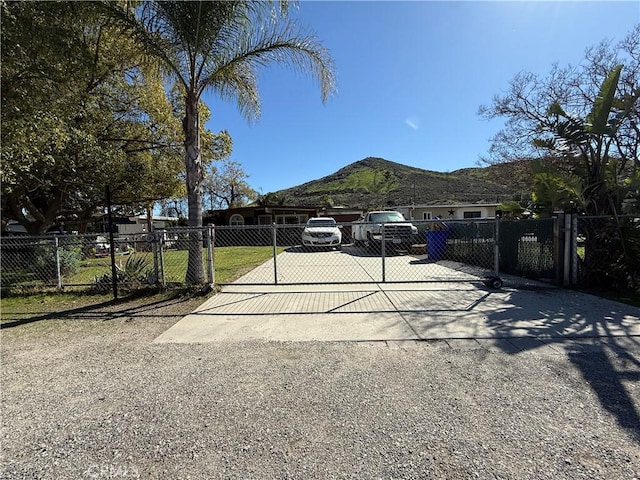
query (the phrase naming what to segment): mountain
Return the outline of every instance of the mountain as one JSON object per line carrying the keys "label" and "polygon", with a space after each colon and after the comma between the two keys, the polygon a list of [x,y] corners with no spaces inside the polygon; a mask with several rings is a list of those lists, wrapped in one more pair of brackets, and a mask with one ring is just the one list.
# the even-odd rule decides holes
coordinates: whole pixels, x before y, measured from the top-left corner
{"label": "mountain", "polygon": [[504,167],[467,168],[447,173],[425,170],[404,165],[380,158],[369,157],[351,164],[326,177],[274,193],[282,204],[299,206],[310,205],[345,205],[350,207],[367,209],[391,207],[395,205],[419,204],[488,203],[519,200],[521,195],[527,195],[530,189],[525,186],[523,191],[523,181],[516,181],[510,173],[504,171]]}

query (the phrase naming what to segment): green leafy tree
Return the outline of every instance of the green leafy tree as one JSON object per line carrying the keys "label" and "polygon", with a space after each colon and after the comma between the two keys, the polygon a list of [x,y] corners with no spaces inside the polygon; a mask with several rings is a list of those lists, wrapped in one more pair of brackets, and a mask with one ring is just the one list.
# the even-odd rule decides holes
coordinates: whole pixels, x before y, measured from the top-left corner
{"label": "green leafy tree", "polygon": [[563,68],[554,66],[549,77],[543,78],[527,73],[518,74],[511,83],[509,91],[504,95],[495,97],[491,107],[481,107],[480,113],[488,118],[506,117],[505,128],[494,137],[488,162],[507,162],[516,159],[540,159],[529,162],[533,171],[534,199],[553,208],[575,209],[588,215],[606,215],[613,219],[596,226],[586,226],[582,234],[585,238],[584,279],[588,284],[600,283],[609,287],[637,289],[640,284],[640,225],[620,213],[640,213],[640,24],[623,41],[614,46],[606,41],[586,51],[585,61],[579,66]]}
{"label": "green leafy tree", "polygon": [[508,201],[501,204],[498,208],[502,213],[504,219],[516,219],[521,218],[525,210],[519,202],[515,201]]}
{"label": "green leafy tree", "polygon": [[[623,65],[616,65],[604,80],[598,93],[594,100],[592,109],[584,119],[566,112],[559,102],[554,102],[549,108],[549,113],[552,118],[553,136],[534,140],[537,145],[561,156],[569,158],[576,163],[574,175],[565,177],[561,191],[572,193],[575,200],[579,202],[582,211],[593,215],[618,213],[622,205],[622,197],[626,196],[626,190],[618,182],[618,173],[626,173],[618,169],[619,157],[626,163],[628,153],[617,141],[617,134],[626,122],[632,122],[630,116],[640,96],[640,86],[631,93],[619,98],[615,96]],[[582,188],[578,185],[582,179]],[[544,171],[537,175],[545,175]],[[629,165],[635,169],[636,165]]]}
{"label": "green leafy tree", "polygon": [[203,184],[203,189],[206,195],[209,199],[212,210],[219,208],[231,208],[241,206],[246,204],[257,197],[257,192],[249,186],[246,180],[248,176],[239,162],[228,159],[224,159],[220,165],[212,163],[206,172]]}
{"label": "green leafy tree", "polygon": [[[494,97],[492,105],[480,107],[480,114],[486,118],[506,118],[505,127],[494,137],[487,162],[498,163],[526,159],[537,159],[534,183],[541,187],[536,193],[539,199],[551,200],[548,195],[554,187],[565,192],[555,199],[578,202],[584,212],[590,214],[609,214],[626,209],[637,208],[638,193],[635,180],[640,166],[640,108],[638,102],[640,91],[640,24],[621,42],[614,46],[608,41],[601,42],[598,46],[587,49],[584,63],[564,68],[554,65],[550,74],[546,79],[530,73],[519,73],[512,81],[506,94]],[[576,178],[580,179],[580,192],[576,191]]]}
{"label": "green leafy tree", "polygon": [[[121,21],[131,35],[148,53],[157,59],[162,69],[174,78],[182,88],[184,99],[183,135],[184,141],[189,223],[190,227],[201,227],[203,214],[202,186],[204,171],[201,150],[199,101],[206,90],[214,92],[224,99],[234,101],[242,113],[249,119],[256,119],[261,111],[257,86],[257,68],[273,63],[282,63],[304,72],[310,72],[319,81],[323,100],[334,90],[334,78],[331,60],[327,52],[313,36],[303,34],[288,17],[288,2],[238,1],[149,1],[134,4],[128,8],[120,8],[120,4],[105,2],[113,16]],[[186,283],[198,284],[204,282],[202,250],[196,241],[189,250]]]}
{"label": "green leafy tree", "polygon": [[2,2],[2,92],[2,219],[16,219],[31,233],[42,233],[60,217],[79,222],[80,228],[105,202],[105,186],[110,184],[114,201],[123,205],[144,204],[160,197],[169,196],[180,186],[178,174],[182,167],[180,151],[175,147],[180,138],[180,123],[174,116],[160,77],[148,68],[133,39],[122,36],[111,18],[92,2]]}
{"label": "green leafy tree", "polygon": [[[585,260],[591,277],[604,278],[611,285],[637,288],[640,275],[640,225],[619,218],[624,201],[633,193],[628,187],[637,176],[638,168],[620,184],[617,167],[619,160],[611,155],[612,149],[620,155],[625,155],[616,144],[617,133],[630,118],[631,113],[640,96],[640,87],[630,94],[620,98],[615,96],[623,65],[618,65],[613,68],[603,82],[590,112],[584,120],[568,113],[557,103],[552,104],[550,111],[556,118],[556,137],[542,142],[545,147],[577,158],[582,164],[583,177],[575,175],[555,178],[563,180],[561,185],[556,184],[555,192],[573,197],[582,212],[596,215],[605,214],[614,216],[614,221],[600,229],[586,228]],[[544,172],[533,178],[538,179]]]}

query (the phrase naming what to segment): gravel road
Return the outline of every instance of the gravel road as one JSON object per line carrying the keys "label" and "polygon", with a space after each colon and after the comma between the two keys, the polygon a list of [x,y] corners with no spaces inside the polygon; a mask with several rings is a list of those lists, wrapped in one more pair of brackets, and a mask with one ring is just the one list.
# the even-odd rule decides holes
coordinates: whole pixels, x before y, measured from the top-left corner
{"label": "gravel road", "polygon": [[563,344],[540,350],[508,353],[495,348],[458,348],[454,342],[388,343],[268,343],[152,344],[154,338],[195,307],[194,300],[141,300],[134,306],[127,304],[80,309],[61,318],[22,319],[2,329],[2,479],[69,479],[98,478],[205,479],[617,479],[640,478],[640,350],[635,339],[627,339],[624,348],[608,344],[587,345]]}

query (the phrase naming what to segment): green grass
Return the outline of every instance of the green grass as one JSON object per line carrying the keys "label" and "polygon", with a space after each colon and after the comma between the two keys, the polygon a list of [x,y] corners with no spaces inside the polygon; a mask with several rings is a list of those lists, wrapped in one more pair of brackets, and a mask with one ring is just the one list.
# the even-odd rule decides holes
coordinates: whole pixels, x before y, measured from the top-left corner
{"label": "green grass", "polygon": [[[250,246],[241,247],[219,247],[215,249],[215,283],[228,284],[273,257],[273,246],[254,247]],[[111,273],[110,257],[88,258],[81,260],[78,270],[72,275],[63,278],[63,284],[66,291],[81,290],[86,290],[95,283],[95,279]],[[168,250],[163,253],[165,277],[167,283],[183,283],[186,274],[188,254],[187,250]],[[8,273],[15,277],[11,295],[32,293],[36,297],[46,291],[54,290],[56,285],[45,285],[42,281],[32,278],[34,275],[17,275],[21,272],[3,272],[5,281]],[[149,252],[137,252],[134,256],[143,258],[149,268],[153,269],[153,254]],[[118,265],[124,266],[130,256],[117,255],[115,260]],[[277,253],[283,252],[284,248],[278,246]],[[203,258],[206,262],[206,250],[203,250]]]}
{"label": "green grass", "polygon": [[[215,283],[223,284],[230,283],[259,265],[272,258],[273,254],[273,246],[242,246],[240,247],[217,247],[214,251]],[[169,250],[164,253],[164,264],[165,278],[167,282],[182,282],[186,273],[188,254],[187,250]],[[280,253],[285,249],[279,246],[276,253]],[[206,249],[202,255],[206,262]]]}
{"label": "green grass", "polygon": [[[215,259],[216,283],[229,283],[271,258],[273,254],[273,246],[264,247],[219,247],[215,249]],[[111,256],[94,258],[90,257],[81,260],[77,271],[72,275],[65,276],[62,283],[65,287],[74,286],[90,286],[95,283],[95,279],[111,273]],[[186,250],[167,250],[163,252],[164,262],[165,280],[170,283],[182,283],[186,274],[188,253]],[[13,286],[13,291],[26,291],[54,286],[55,284],[46,285],[31,272],[23,271],[8,271],[3,273],[3,284]],[[136,252],[134,256],[143,258],[150,268],[153,268],[153,252]],[[130,255],[116,255],[116,264],[122,266],[128,261]],[[203,249],[203,258],[206,263],[207,252]],[[283,248],[279,246],[277,253],[283,252]]]}
{"label": "green grass", "polygon": [[[72,275],[64,277],[64,284],[76,285],[89,284],[94,283],[94,279],[103,275],[111,272],[111,265],[110,256],[105,257],[87,258],[80,261],[78,271]],[[116,262],[120,261],[120,256],[116,256]]]}
{"label": "green grass", "polygon": [[[44,292],[29,295],[23,295],[0,298],[0,317],[3,322],[12,322],[19,321],[36,316],[47,316],[54,312],[61,312],[70,311],[90,305],[95,305],[110,302],[113,298],[110,294],[90,295],[81,292],[58,291]],[[46,330],[56,329],[54,324],[47,324]]]}
{"label": "green grass", "polygon": [[[216,283],[225,284],[231,282],[272,258],[273,254],[273,247],[220,247],[215,250],[215,276]],[[284,251],[285,247],[277,247],[278,254]]]}
{"label": "green grass", "polygon": [[[7,312],[17,312],[27,301],[32,304],[38,304],[46,307],[47,310],[66,309],[72,308],[78,303],[84,303],[88,296],[80,292],[68,292],[61,294],[53,292],[41,293],[25,296],[3,297],[0,301],[1,308],[3,315]],[[106,301],[110,299],[110,295],[92,295],[91,298]]]}
{"label": "green grass", "polygon": [[[28,295],[3,296],[0,300],[0,315],[3,320],[10,319],[14,321],[18,318],[29,317],[35,314],[67,311],[90,305],[105,303],[112,301],[111,293],[103,294],[89,294],[85,292],[66,289],[62,291],[53,290],[47,291],[35,291]],[[215,249],[216,283],[229,283],[273,257],[273,246],[264,247],[220,247]],[[110,272],[110,258],[106,257],[83,260],[79,271],[72,277],[79,281],[88,278],[92,284],[94,277]],[[187,251],[181,250],[165,251],[165,271],[178,282],[182,282],[186,273],[187,257]],[[146,258],[152,266],[154,256],[150,253],[136,253]],[[128,257],[124,256],[115,260],[125,262]],[[283,252],[284,247],[277,247],[277,253]]]}

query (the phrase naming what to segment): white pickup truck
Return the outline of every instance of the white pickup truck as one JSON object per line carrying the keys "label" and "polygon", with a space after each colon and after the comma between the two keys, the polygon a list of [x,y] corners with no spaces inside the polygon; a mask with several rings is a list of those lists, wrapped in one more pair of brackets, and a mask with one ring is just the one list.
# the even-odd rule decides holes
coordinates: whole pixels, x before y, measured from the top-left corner
{"label": "white pickup truck", "polygon": [[417,228],[411,223],[407,221],[401,213],[394,211],[373,211],[365,214],[352,224],[352,235],[354,242],[357,246],[364,246],[370,249],[380,249],[384,237],[385,250],[408,250],[413,243],[418,232]]}

